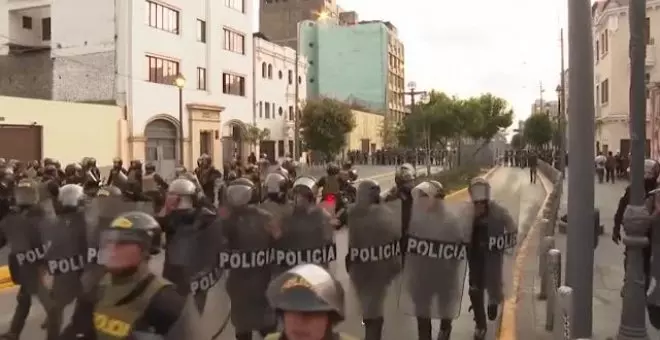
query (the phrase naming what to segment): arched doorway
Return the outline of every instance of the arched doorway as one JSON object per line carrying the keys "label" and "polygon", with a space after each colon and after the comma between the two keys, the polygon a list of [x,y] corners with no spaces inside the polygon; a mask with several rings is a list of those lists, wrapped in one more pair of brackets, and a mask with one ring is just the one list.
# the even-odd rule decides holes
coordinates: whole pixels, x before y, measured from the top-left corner
{"label": "arched doorway", "polygon": [[226,133],[230,134],[223,137],[223,163],[231,162],[234,158],[243,160],[248,156],[245,154],[248,150],[245,145],[246,142],[245,137],[245,125],[239,121],[233,120],[226,123]]}
{"label": "arched doorway", "polygon": [[144,135],[146,139],[145,148],[145,160],[155,165],[158,173],[162,176],[166,178],[172,177],[177,163],[176,158],[177,150],[177,127],[170,121],[163,119],[156,119],[147,124]]}

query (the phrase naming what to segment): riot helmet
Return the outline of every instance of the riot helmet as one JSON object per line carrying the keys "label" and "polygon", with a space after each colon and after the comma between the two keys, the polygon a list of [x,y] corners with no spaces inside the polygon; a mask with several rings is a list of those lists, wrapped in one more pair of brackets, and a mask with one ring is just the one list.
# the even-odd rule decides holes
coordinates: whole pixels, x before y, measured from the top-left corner
{"label": "riot helmet", "polygon": [[46,157],[48,158],[44,158],[43,163],[43,165],[44,167],[50,165],[54,165],[55,162],[54,161],[52,158]]}
{"label": "riot helmet", "polygon": [[342,164],[342,169],[345,170],[349,170],[351,169],[353,165],[351,161],[347,161]]}
{"label": "riot helmet", "polygon": [[233,181],[226,187],[225,192],[225,200],[230,206],[235,207],[241,207],[253,202],[255,191],[255,187],[253,182],[246,178],[240,178]]}
{"label": "riot helmet", "polygon": [[180,165],[175,168],[175,178],[178,178],[182,176],[187,173],[187,169],[183,166]]}
{"label": "riot helmet", "polygon": [[44,169],[43,174],[45,178],[50,179],[56,178],[58,174],[58,169],[52,164],[50,164],[44,167]]}
{"label": "riot helmet", "polygon": [[371,204],[380,203],[381,188],[379,184],[374,180],[370,179],[366,179],[358,184],[356,202],[359,204]]}
{"label": "riot helmet", "polygon": [[[118,269],[135,267],[150,255],[150,249],[154,235],[158,233],[161,228],[155,218],[148,214],[140,211],[131,211],[119,215],[101,232],[100,239],[101,256],[99,256],[100,262],[110,269]],[[121,245],[131,245],[136,243],[140,248],[140,257],[136,258],[122,249]]]}
{"label": "riot helmet", "polygon": [[476,177],[471,180],[468,190],[471,200],[476,203],[481,202],[486,202],[490,201],[491,195],[490,190],[491,192],[491,187],[487,180],[482,177]]}
{"label": "riot helmet", "polygon": [[316,185],[317,181],[312,177],[302,176],[297,179],[293,184],[292,189],[294,200],[294,206],[298,208],[308,208],[315,204],[317,195],[318,193],[318,189]]}
{"label": "riot helmet", "polygon": [[122,158],[118,157],[114,157],[112,161],[113,165],[113,168],[117,169],[122,167],[123,166],[123,162]]}
{"label": "riot helmet", "polygon": [[97,162],[95,158],[91,157],[87,159],[89,160],[88,161],[87,166],[91,167],[95,167],[97,166]]}
{"label": "riot helmet", "polygon": [[195,205],[195,199],[197,195],[197,186],[191,181],[185,178],[178,178],[171,182],[168,188],[167,196],[171,200],[176,199],[177,201],[176,205],[172,208],[175,210],[182,210],[193,209]]}
{"label": "riot helmet", "polygon": [[59,190],[58,197],[58,201],[63,208],[76,208],[80,206],[84,202],[85,196],[84,190],[82,186],[75,184],[69,184],[62,186]]}
{"label": "riot helmet", "polygon": [[352,169],[348,170],[348,176],[349,180],[353,181],[353,182],[357,181],[358,178],[358,174],[356,169]]}
{"label": "riot helmet", "polygon": [[326,169],[327,175],[331,176],[339,174],[340,170],[339,166],[336,165],[338,164],[333,163],[329,163]]}
{"label": "riot helmet", "polygon": [[435,210],[441,203],[444,199],[445,195],[445,191],[443,186],[440,182],[433,180],[427,180],[429,181],[424,181],[416,186],[411,190],[411,194],[413,198],[414,205],[426,210]]}
{"label": "riot helmet", "polygon": [[72,177],[78,175],[80,170],[82,170],[81,166],[77,163],[71,163],[66,165],[64,170],[65,176],[70,177]]}
{"label": "riot helmet", "polygon": [[29,207],[37,205],[40,201],[40,191],[39,184],[32,179],[25,178],[19,181],[14,188],[14,197],[16,205],[20,207]]}
{"label": "riot helmet", "polygon": [[311,313],[327,312],[331,317],[333,325],[343,320],[345,311],[344,302],[344,290],[341,284],[325,269],[315,264],[301,264],[283,273],[271,281],[267,290],[267,296],[272,307],[280,313],[292,312]]}
{"label": "riot helmet", "polygon": [[139,160],[131,160],[130,165],[130,169],[141,170],[142,170],[142,162]]}
{"label": "riot helmet", "polygon": [[278,194],[285,193],[288,187],[288,178],[280,172],[270,172],[266,177],[264,181],[264,185],[268,194]]}
{"label": "riot helmet", "polygon": [[656,161],[652,159],[646,159],[644,162],[644,178],[647,179],[657,179],[660,172],[660,164]]}
{"label": "riot helmet", "polygon": [[13,169],[9,167],[5,167],[0,174],[0,187],[1,185],[4,189],[8,189],[11,188],[15,178]]}
{"label": "riot helmet", "polygon": [[238,176],[236,172],[232,170],[227,173],[226,180],[228,181],[232,181],[238,178]]}

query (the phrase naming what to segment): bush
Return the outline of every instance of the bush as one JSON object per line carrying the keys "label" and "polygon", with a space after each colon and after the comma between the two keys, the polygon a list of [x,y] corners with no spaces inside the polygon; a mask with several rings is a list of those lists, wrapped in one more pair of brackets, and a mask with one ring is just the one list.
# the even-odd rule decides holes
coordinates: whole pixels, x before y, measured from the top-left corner
{"label": "bush", "polygon": [[435,180],[441,183],[445,190],[446,194],[450,194],[467,186],[473,178],[478,176],[483,173],[482,169],[480,167],[473,165],[467,165],[444,171],[428,176],[421,176],[416,179],[416,184],[426,180]]}

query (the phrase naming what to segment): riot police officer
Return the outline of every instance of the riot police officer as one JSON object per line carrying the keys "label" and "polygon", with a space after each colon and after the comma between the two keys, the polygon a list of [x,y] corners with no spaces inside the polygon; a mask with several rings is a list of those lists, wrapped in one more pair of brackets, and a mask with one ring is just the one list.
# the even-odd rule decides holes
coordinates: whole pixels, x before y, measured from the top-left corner
{"label": "riot police officer", "polygon": [[330,196],[338,197],[343,186],[344,182],[340,175],[340,168],[334,163],[329,163],[326,170],[326,175],[320,178],[316,185],[319,188],[321,188],[321,200],[324,201],[328,200]]}
{"label": "riot police officer", "polygon": [[17,303],[8,331],[0,337],[5,340],[15,340],[19,339],[30,311],[32,303],[32,297],[39,291],[38,287],[40,283],[39,268],[43,263],[43,257],[47,248],[42,242],[39,226],[44,219],[52,218],[51,211],[47,210],[45,205],[41,205],[41,191],[39,187],[39,183],[32,178],[21,180],[14,189],[15,205],[6,217],[0,223],[1,241],[3,247],[6,243],[10,247],[9,262],[9,270],[13,281],[20,286],[16,299]]}
{"label": "riot police officer", "polygon": [[[275,316],[267,301],[265,293],[271,278],[271,261],[268,261],[274,241],[279,235],[278,228],[270,214],[256,205],[259,201],[255,197],[255,184],[245,178],[240,178],[229,184],[226,189],[226,202],[229,214],[224,219],[222,225],[222,234],[227,246],[220,254],[220,268],[230,269],[226,284],[226,288],[231,301],[231,320],[235,330],[237,340],[252,340],[252,331],[259,331],[263,337],[276,329],[276,323]],[[235,254],[245,254],[254,261],[241,257],[241,261],[235,261]]]}
{"label": "riot police officer", "polygon": [[119,215],[101,234],[101,251],[104,255],[103,262],[108,273],[99,284],[95,298],[84,301],[85,306],[77,309],[69,326],[65,329],[63,339],[83,339],[88,340],[146,338],[156,335],[166,339],[188,338],[197,339],[189,334],[172,334],[175,332],[190,331],[190,327],[174,327],[184,314],[190,311],[186,306],[186,297],[180,294],[171,283],[150,271],[148,264],[150,246],[153,233],[160,228],[158,222],[151,216],[142,212],[136,211]]}
{"label": "riot police officer", "polygon": [[196,262],[196,244],[190,242],[199,239],[199,233],[205,232],[208,227],[216,220],[216,213],[200,204],[201,194],[194,182],[184,178],[179,178],[170,183],[165,201],[165,205],[158,218],[166,237],[165,260],[163,271],[163,276],[174,283],[182,295],[189,293],[190,280],[199,268],[194,268],[194,266],[203,264]]}
{"label": "riot police officer", "polygon": [[128,171],[123,168],[123,161],[121,158],[117,157],[113,159],[113,165],[106,182],[107,187],[108,186],[113,185],[117,185],[118,184],[114,183],[116,181],[116,177],[120,174],[127,175]]}
{"label": "riot police officer", "polygon": [[516,246],[517,236],[517,225],[505,207],[491,199],[491,186],[485,178],[477,177],[472,180],[468,188],[469,195],[473,204],[472,208],[474,217],[470,242],[468,250],[469,278],[469,295],[471,302],[471,309],[474,315],[475,324],[474,339],[479,340],[485,339],[487,326],[484,295],[487,290],[489,299],[487,309],[488,320],[496,320],[499,306],[503,301],[504,296],[503,289],[503,262],[504,251]]}
{"label": "riot police officer", "polygon": [[71,163],[66,165],[64,171],[65,175],[64,179],[64,183],[69,184],[83,184],[82,171],[82,167],[77,163]]}
{"label": "riot police officer", "polygon": [[322,340],[358,340],[350,336],[334,331],[334,327],[343,320],[345,315],[344,298],[344,290],[340,283],[327,271],[318,265],[310,264],[303,264],[290,269],[272,281],[268,288],[268,297],[271,304],[278,314],[282,323],[283,329],[282,333],[273,333],[266,336],[265,340],[305,339]]}
{"label": "riot police officer", "polygon": [[395,177],[395,186],[393,187],[384,194],[383,201],[388,202],[398,199],[401,199],[401,219],[402,235],[406,235],[409,227],[412,211],[413,198],[412,197],[411,192],[416,183],[414,183],[415,177],[415,169],[411,164],[405,163],[396,170]]}

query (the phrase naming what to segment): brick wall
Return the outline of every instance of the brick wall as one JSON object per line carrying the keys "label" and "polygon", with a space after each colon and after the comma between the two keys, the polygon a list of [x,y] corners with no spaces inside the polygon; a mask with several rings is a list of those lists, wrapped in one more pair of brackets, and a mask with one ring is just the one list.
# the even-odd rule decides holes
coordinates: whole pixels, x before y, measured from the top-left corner
{"label": "brick wall", "polygon": [[52,73],[53,71],[53,63],[50,56],[50,49],[44,51],[24,53],[19,55],[8,55],[0,56],[0,95],[40,99],[51,99],[52,95],[53,83]]}

